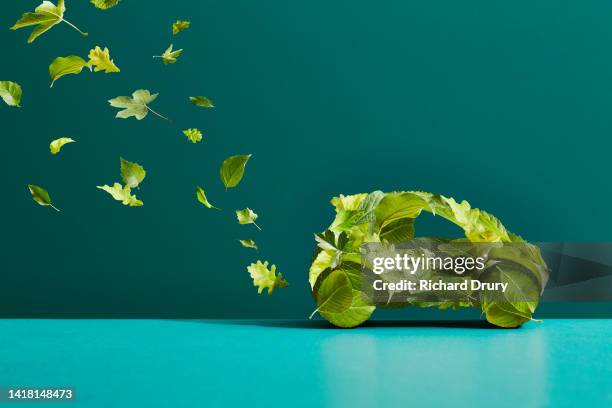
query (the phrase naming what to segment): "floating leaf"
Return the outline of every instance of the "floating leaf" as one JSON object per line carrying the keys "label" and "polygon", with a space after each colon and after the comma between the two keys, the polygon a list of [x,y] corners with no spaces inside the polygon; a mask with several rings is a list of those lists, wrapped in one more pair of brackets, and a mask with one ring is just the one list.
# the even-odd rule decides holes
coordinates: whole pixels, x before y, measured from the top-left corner
{"label": "floating leaf", "polygon": [[208,208],[213,209],[219,209],[211,204],[208,200],[206,196],[205,192],[203,188],[198,186],[196,189],[196,196],[199,202],[201,203]]}
{"label": "floating leaf", "polygon": [[96,8],[104,10],[106,10],[115,6],[121,1],[119,0],[91,0],[91,4],[93,4]]}
{"label": "floating leaf", "polygon": [[238,155],[232,156],[226,159],[222,164],[220,170],[220,176],[221,180],[226,188],[232,188],[238,185],[242,178],[244,174],[245,167],[248,161],[252,155],[251,154],[247,155]]}
{"label": "floating leaf", "polygon": [[28,184],[28,188],[34,201],[43,206],[49,206],[59,212],[60,210],[53,205],[50,197],[48,192],[44,188],[34,185]]}
{"label": "floating leaf", "polygon": [[205,108],[212,108],[214,107],[213,102],[209,99],[203,96],[190,96],[189,98],[192,103],[197,106]]}
{"label": "floating leaf", "polygon": [[28,43],[32,43],[39,36],[61,22],[64,22],[79,32],[82,36],[87,36],[88,34],[82,31],[73,24],[63,18],[66,8],[63,0],[58,0],[57,7],[51,1],[45,1],[37,7],[34,12],[28,12],[23,14],[20,20],[19,20],[9,29],[16,30],[24,27],[33,26],[37,26],[32,32],[28,39]]}
{"label": "floating leaf", "polygon": [[121,201],[123,205],[132,206],[142,206],[143,202],[139,200],[133,195],[131,194],[131,190],[129,186],[124,187],[119,183],[116,182],[112,187],[107,185],[101,186],[96,187],[105,191],[111,195],[116,201]]}
{"label": "floating leaf", "polygon": [[177,20],[173,25],[172,27],[173,35],[176,35],[181,32],[189,28],[191,23],[188,21],[181,20]]}
{"label": "floating leaf", "polygon": [[0,96],[8,106],[20,107],[20,105],[22,94],[22,89],[20,85],[14,82],[10,81],[0,81]]}
{"label": "floating leaf", "polygon": [[73,139],[65,137],[61,137],[52,141],[50,144],[50,148],[51,154],[55,155],[60,152],[61,148],[66,144],[76,142]]}
{"label": "floating leaf", "polygon": [[66,75],[71,74],[79,74],[84,67],[88,66],[88,63],[82,58],[78,56],[72,55],[73,56],[61,57],[56,57],[49,67],[49,72],[52,82],[50,86],[53,87],[56,80]]}
{"label": "floating leaf", "polygon": [[116,118],[126,119],[133,116],[138,120],[141,120],[146,117],[149,111],[162,119],[169,120],[169,119],[156,112],[147,105],[152,102],[157,98],[158,94],[152,94],[147,90],[143,90],[141,89],[134,92],[131,98],[127,96],[120,96],[108,101],[111,106],[125,109],[116,113]]}
{"label": "floating leaf", "polygon": [[138,187],[140,183],[145,179],[146,173],[145,169],[140,164],[128,161],[120,157],[120,167],[121,177],[127,187],[134,188]]}
{"label": "floating leaf", "polygon": [[276,265],[272,265],[270,269],[268,269],[268,263],[266,260],[263,264],[259,259],[256,263],[252,263],[247,269],[253,281],[254,286],[258,287],[258,292],[260,295],[265,288],[269,296],[276,287],[282,288],[288,286],[288,284],[283,278],[281,272],[276,276]]}
{"label": "floating leaf", "polygon": [[236,214],[239,224],[254,224],[260,231],[261,229],[255,222],[258,217],[258,215],[249,208],[246,208],[242,210],[236,210]]}
{"label": "floating leaf", "polygon": [[250,239],[246,239],[248,240],[239,240],[239,241],[242,245],[243,246],[247,248],[251,248],[257,250],[258,250],[258,247],[254,241]]}
{"label": "floating leaf", "polygon": [[173,44],[171,44],[161,56],[153,56],[153,58],[161,58],[164,64],[167,65],[176,63],[178,57],[182,54],[183,50],[182,49],[174,51],[173,50]]}
{"label": "floating leaf", "polygon": [[88,65],[91,67],[95,67],[94,72],[104,71],[106,74],[111,73],[115,73],[120,72],[120,69],[115,65],[113,60],[110,58],[109,49],[105,47],[103,51],[98,45],[94,49],[90,50],[88,57],[89,58]]}
{"label": "floating leaf", "polygon": [[191,128],[189,129],[183,130],[183,134],[193,143],[196,143],[201,141],[202,139],[202,135],[201,131],[195,128]]}

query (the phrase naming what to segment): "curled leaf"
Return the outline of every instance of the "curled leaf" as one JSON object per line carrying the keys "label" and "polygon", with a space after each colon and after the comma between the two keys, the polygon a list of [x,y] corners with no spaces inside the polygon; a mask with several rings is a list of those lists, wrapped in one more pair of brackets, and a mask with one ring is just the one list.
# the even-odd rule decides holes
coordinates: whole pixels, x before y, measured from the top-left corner
{"label": "curled leaf", "polygon": [[189,129],[183,130],[183,134],[194,144],[201,141],[202,139],[202,135],[201,131],[196,128],[191,128]]}
{"label": "curled leaf", "polygon": [[133,195],[131,194],[131,190],[129,186],[124,187],[119,183],[116,182],[112,187],[107,185],[101,186],[97,186],[97,188],[105,191],[111,195],[116,201],[121,201],[123,205],[130,206],[142,206],[143,202],[139,200]]}
{"label": "curled leaf", "polygon": [[51,154],[55,155],[60,152],[61,148],[66,144],[76,142],[73,139],[65,137],[61,137],[52,141],[50,144],[50,150]]}
{"label": "curled leaf", "polygon": [[106,10],[115,6],[121,1],[119,0],[91,0],[90,2],[97,8],[102,10]]}
{"label": "curled leaf", "polygon": [[106,74],[111,73],[115,73],[120,72],[120,69],[115,65],[113,60],[110,57],[109,49],[105,47],[103,50],[98,46],[93,49],[91,49],[88,55],[89,60],[87,64],[91,67],[95,67],[94,72],[104,71]]}
{"label": "curled leaf", "polygon": [[173,44],[170,44],[170,46],[164,52],[161,56],[153,56],[153,58],[161,58],[165,66],[166,65],[173,64],[177,61],[178,57],[182,54],[183,50],[182,49],[174,51],[173,50]]}
{"label": "curled leaf", "polygon": [[189,28],[191,23],[188,21],[180,20],[176,20],[178,21],[174,22],[172,27],[173,35],[176,35],[181,32]]}
{"label": "curled leaf", "polygon": [[49,66],[49,73],[52,81],[50,85],[52,88],[56,80],[66,75],[73,74],[79,74],[84,67],[88,66],[88,63],[82,58],[78,56],[72,55],[65,57],[59,57],[55,58]]}
{"label": "curled leaf", "polygon": [[237,186],[241,180],[244,175],[245,167],[252,155],[248,154],[249,155],[238,155],[232,156],[226,159],[222,164],[220,170],[220,176],[221,180],[226,188],[232,188]]}
{"label": "curled leaf", "polygon": [[22,89],[20,85],[14,82],[10,81],[0,81],[0,96],[8,106],[20,107],[20,105],[22,94]]}
{"label": "curled leaf", "polygon": [[88,34],[82,31],[73,24],[63,18],[66,8],[63,0],[58,0],[57,6],[51,2],[46,0],[36,8],[34,12],[28,12],[23,14],[22,17],[9,29],[14,30],[31,26],[36,26],[28,38],[28,43],[32,43],[37,38],[54,26],[62,22],[64,22],[79,32],[82,36],[87,36]]}
{"label": "curled leaf", "polygon": [[239,240],[243,247],[250,248],[257,250],[258,250],[258,247],[254,240],[248,239],[246,240]]}
{"label": "curled leaf", "polygon": [[49,193],[44,188],[34,185],[28,184],[28,188],[33,200],[42,206],[49,206],[59,212],[60,210],[53,205]]}
{"label": "curled leaf", "polygon": [[108,101],[111,107],[124,108],[116,114],[116,118],[126,119],[133,116],[138,120],[144,119],[147,115],[149,111],[159,117],[169,121],[169,119],[156,112],[147,105],[152,102],[157,98],[158,94],[152,94],[147,90],[140,89],[134,92],[131,98],[127,96],[119,96]]}
{"label": "curled leaf", "polygon": [[249,208],[246,208],[242,210],[236,210],[236,214],[239,224],[245,225],[246,224],[254,224],[260,231],[261,229],[255,222],[258,217],[258,215],[253,211]]}
{"label": "curled leaf", "polygon": [[193,105],[205,108],[212,108],[214,107],[213,102],[209,99],[203,96],[190,96],[189,98]]}
{"label": "curled leaf", "polygon": [[196,197],[198,201],[208,208],[213,209],[219,209],[211,204],[208,200],[205,193],[204,189],[201,187],[197,186],[196,191]]}
{"label": "curled leaf", "polygon": [[265,288],[267,291],[268,295],[272,294],[274,288],[278,287],[280,288],[288,286],[288,284],[283,278],[281,272],[276,276],[276,265],[272,265],[270,269],[268,269],[268,263],[266,260],[263,264],[259,259],[257,263],[253,263],[247,267],[247,269],[253,281],[254,286],[258,288],[258,292],[260,295]]}
{"label": "curled leaf", "polygon": [[140,164],[136,163],[120,158],[120,169],[121,177],[127,187],[136,188],[144,179],[146,175],[146,171]]}

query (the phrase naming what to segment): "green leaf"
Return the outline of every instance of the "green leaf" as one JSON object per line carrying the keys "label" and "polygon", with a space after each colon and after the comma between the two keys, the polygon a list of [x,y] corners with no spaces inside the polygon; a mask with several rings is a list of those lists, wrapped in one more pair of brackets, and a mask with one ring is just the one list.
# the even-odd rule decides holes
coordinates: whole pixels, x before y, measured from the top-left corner
{"label": "green leaf", "polygon": [[22,94],[22,89],[20,85],[14,82],[10,81],[0,81],[0,96],[8,106],[20,107],[20,105]]}
{"label": "green leaf", "polygon": [[268,263],[266,260],[263,264],[259,259],[257,263],[253,263],[247,267],[247,269],[253,281],[254,286],[258,288],[258,292],[260,295],[265,288],[270,296],[276,287],[282,288],[288,286],[288,284],[283,278],[281,272],[276,276],[276,266],[272,265],[270,269],[268,269]]}
{"label": "green leaf", "polygon": [[206,196],[205,192],[203,188],[199,186],[197,186],[196,191],[196,196],[197,200],[205,206],[210,209],[216,209],[220,210],[220,209],[212,205],[208,200]]}
{"label": "green leaf", "polygon": [[257,221],[258,215],[249,208],[246,208],[242,210],[236,210],[236,214],[239,224],[243,225],[248,224],[253,224],[260,230],[262,229],[255,223],[256,219]]}
{"label": "green leaf", "polygon": [[145,179],[146,173],[145,169],[140,164],[128,161],[120,157],[120,169],[121,177],[127,187],[134,188],[138,187],[140,183]]}
{"label": "green leaf", "polygon": [[66,8],[63,0],[58,0],[57,6],[49,1],[45,1],[37,7],[34,12],[28,12],[23,14],[20,20],[19,20],[9,29],[14,30],[31,26],[36,26],[32,32],[28,39],[28,43],[32,43],[37,38],[54,26],[62,22],[64,22],[79,32],[82,36],[87,36],[88,34],[82,31],[73,24],[63,18]]}
{"label": "green leaf", "polygon": [[143,202],[139,200],[133,195],[131,194],[131,190],[129,186],[124,187],[119,183],[116,182],[112,187],[107,185],[101,186],[97,186],[97,188],[105,191],[111,195],[116,201],[121,201],[123,205],[134,207],[141,206],[143,205]]}
{"label": "green leaf", "polygon": [[97,8],[102,10],[106,10],[115,6],[121,1],[119,0],[91,0],[90,2]]}
{"label": "green leaf", "polygon": [[61,148],[66,144],[76,142],[73,139],[65,137],[61,137],[52,141],[50,144],[50,150],[51,154],[55,155],[60,152]]}
{"label": "green leaf", "polygon": [[196,106],[204,108],[212,108],[214,107],[213,102],[209,99],[203,96],[190,96],[189,98],[192,103]]}
{"label": "green leaf", "polygon": [[52,81],[50,87],[54,87],[53,86],[56,80],[66,75],[71,74],[77,74],[81,73],[82,69],[89,64],[82,58],[78,56],[72,55],[73,56],[61,57],[56,57],[53,61],[49,66],[49,74]]}
{"label": "green leaf", "polygon": [[257,250],[258,250],[258,247],[254,240],[248,239],[246,240],[239,240],[243,247],[250,248]]}
{"label": "green leaf", "polygon": [[201,141],[202,139],[202,135],[201,131],[196,128],[191,128],[189,129],[183,130],[183,134],[194,144]]}
{"label": "green leaf", "polygon": [[232,156],[226,159],[222,164],[220,170],[220,176],[221,180],[226,188],[232,188],[237,186],[241,180],[244,174],[245,167],[252,155],[248,154],[249,155],[238,155]]}
{"label": "green leaf", "polygon": [[44,188],[34,185],[29,184],[28,187],[33,200],[42,206],[49,206],[59,212],[60,210],[53,205],[49,193]]}
{"label": "green leaf", "polygon": [[182,49],[174,51],[173,50],[173,44],[170,44],[170,45],[166,50],[161,56],[153,56],[153,58],[161,58],[165,66],[166,65],[172,64],[176,63],[178,57],[182,54],[183,50]]}
{"label": "green leaf", "polygon": [[127,96],[119,96],[108,101],[111,107],[124,108],[116,114],[116,118],[126,119],[133,116],[138,120],[144,119],[147,115],[150,112],[161,118],[169,121],[169,119],[152,110],[148,105],[157,98],[158,94],[152,94],[147,90],[140,89],[134,92],[131,98]]}
{"label": "green leaf", "polygon": [[176,35],[181,32],[189,28],[191,23],[188,21],[181,20],[177,20],[177,21],[173,23],[172,29],[173,35]]}
{"label": "green leaf", "polygon": [[98,45],[93,49],[91,49],[88,55],[89,60],[87,64],[91,67],[95,67],[93,72],[97,72],[104,71],[106,74],[111,73],[117,73],[121,70],[115,65],[113,60],[110,58],[109,49],[105,47],[103,50]]}
{"label": "green leaf", "polygon": [[325,276],[315,293],[315,299],[318,306],[316,310],[311,314],[309,318],[313,317],[315,313],[319,312],[326,313],[343,313],[351,307],[353,299],[351,286],[346,274],[339,270],[336,270]]}

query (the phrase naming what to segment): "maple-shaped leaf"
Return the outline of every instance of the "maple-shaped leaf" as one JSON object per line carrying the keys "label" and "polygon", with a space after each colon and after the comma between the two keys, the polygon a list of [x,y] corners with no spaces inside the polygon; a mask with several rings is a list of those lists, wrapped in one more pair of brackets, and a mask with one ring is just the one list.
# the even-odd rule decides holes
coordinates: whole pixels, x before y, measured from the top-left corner
{"label": "maple-shaped leaf", "polygon": [[262,263],[259,259],[257,263],[253,263],[247,267],[247,269],[253,281],[254,286],[258,287],[258,292],[260,295],[265,288],[269,296],[272,293],[276,287],[282,288],[288,286],[288,282],[285,281],[281,273],[276,276],[276,265],[272,265],[270,269],[268,269],[268,260]]}
{"label": "maple-shaped leaf", "polygon": [[158,94],[152,94],[147,90],[140,89],[134,92],[131,97],[125,96],[119,96],[108,101],[111,106],[125,109],[120,111],[116,114],[116,118],[126,119],[133,116],[138,120],[144,119],[147,115],[149,111],[159,117],[169,121],[169,119],[156,112],[147,105],[152,102],[157,98]]}
{"label": "maple-shaped leaf", "polygon": [[91,67],[95,67],[94,72],[104,71],[106,73],[115,73],[120,72],[120,69],[115,65],[113,60],[110,57],[110,53],[108,48],[101,49],[101,47],[97,46],[95,48],[90,50],[88,57],[89,58],[88,65]]}
{"label": "maple-shaped leaf", "polygon": [[173,44],[170,44],[170,45],[162,55],[158,56],[153,56],[153,58],[161,58],[164,64],[167,65],[176,63],[178,57],[182,54],[183,50],[183,49],[173,51]]}
{"label": "maple-shaped leaf", "polygon": [[97,188],[105,191],[111,195],[116,201],[121,201],[123,205],[130,206],[142,206],[143,202],[139,200],[133,195],[131,194],[131,190],[129,186],[124,187],[119,183],[115,182],[112,187],[107,185],[101,186],[97,186]]}
{"label": "maple-shaped leaf", "polygon": [[83,36],[89,35],[78,28],[78,27],[63,18],[66,8],[63,0],[58,0],[57,6],[49,1],[44,1],[36,8],[34,12],[28,12],[23,14],[22,17],[9,29],[14,30],[31,26],[36,26],[28,38],[28,43],[32,43],[37,38],[54,26],[62,22],[67,24],[79,32]]}

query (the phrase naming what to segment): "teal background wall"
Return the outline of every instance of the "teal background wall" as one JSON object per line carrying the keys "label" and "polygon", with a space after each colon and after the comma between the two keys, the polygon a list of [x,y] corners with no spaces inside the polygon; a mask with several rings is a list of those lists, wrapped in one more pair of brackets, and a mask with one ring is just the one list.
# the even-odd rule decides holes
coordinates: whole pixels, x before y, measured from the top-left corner
{"label": "teal background wall", "polygon": [[[0,30],[3,52],[0,79],[17,81],[25,88],[21,110],[1,105],[2,157],[0,316],[118,316],[305,317],[313,308],[306,276],[314,246],[312,236],[329,224],[334,213],[328,202],[333,195],[382,190],[419,189],[461,198],[498,216],[509,229],[533,241],[601,241],[610,239],[612,187],[608,179],[612,128],[612,5],[605,1],[560,2],[556,1],[337,1],[122,1],[118,7],[104,12],[84,1],[68,0],[66,18],[91,34],[85,39],[63,23],[27,45],[28,30]],[[107,46],[122,73],[109,75],[88,73],[61,78],[51,90],[47,67],[56,56],[85,55],[94,45]],[[94,186],[119,181],[119,156],[143,164],[149,173],[138,194],[145,202],[144,208],[125,208]],[[173,119],[172,124],[151,116],[142,121],[116,119],[106,100],[142,88],[161,93],[153,108]],[[259,257],[275,263],[292,285],[270,296],[257,296],[245,267]],[[226,193],[218,178],[218,166],[229,154],[254,154],[240,187]],[[7,28],[38,3],[30,0],[3,4],[0,26]],[[62,213],[35,205],[27,191],[28,182],[46,187]],[[249,206],[259,213],[262,231],[235,223],[233,210]],[[170,42],[186,50],[177,64],[167,67],[150,57],[164,51]],[[418,221],[417,233],[428,235],[461,233],[431,218]],[[196,184],[206,187],[211,201],[225,210],[217,213],[200,206],[193,196]],[[63,135],[78,140],[56,156],[49,155],[48,142]],[[204,143],[192,146],[179,131],[190,126],[205,130]],[[186,97],[201,94],[212,98],[217,108],[207,111],[191,106]],[[192,28],[172,39],[170,25],[176,18],[192,20]],[[239,247],[238,238],[254,238],[260,245],[259,254]],[[393,311],[396,318],[410,316],[411,311]]]}

